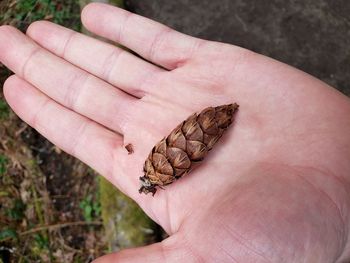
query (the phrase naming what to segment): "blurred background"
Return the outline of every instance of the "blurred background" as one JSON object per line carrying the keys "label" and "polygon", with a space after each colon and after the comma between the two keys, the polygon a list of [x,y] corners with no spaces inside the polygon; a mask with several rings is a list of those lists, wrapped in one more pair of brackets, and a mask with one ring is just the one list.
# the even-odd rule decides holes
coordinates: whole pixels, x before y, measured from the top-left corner
{"label": "blurred background", "polygon": [[[94,258],[109,252],[125,248],[143,245],[162,240],[165,236],[162,230],[143,213],[134,202],[127,198],[91,169],[77,160],[69,156],[43,138],[14,115],[5,102],[1,91],[0,96],[0,263],[11,262],[89,262]],[[317,77],[350,97],[350,2],[346,0],[273,0],[267,1],[245,0],[223,0],[219,1],[205,0],[116,0],[104,1],[158,21],[187,34],[206,39],[235,44],[269,56],[294,66]],[[15,26],[24,32],[31,22],[45,19],[88,34],[80,24],[80,9],[91,1],[87,0],[0,0],[0,25],[7,24]],[[2,90],[3,81],[12,73],[0,64],[0,86]]]}

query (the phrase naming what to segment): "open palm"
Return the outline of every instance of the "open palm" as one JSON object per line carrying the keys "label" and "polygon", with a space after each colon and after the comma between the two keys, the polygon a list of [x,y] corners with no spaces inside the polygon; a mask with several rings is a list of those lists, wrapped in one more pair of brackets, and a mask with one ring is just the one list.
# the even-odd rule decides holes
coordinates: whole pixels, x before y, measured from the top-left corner
{"label": "open palm", "polygon": [[[81,14],[85,27],[98,35],[121,44],[143,57],[146,61],[122,49],[48,22],[37,22],[31,25],[26,36],[13,28],[6,26],[0,27],[0,60],[15,73],[3,86],[7,101],[18,115],[59,147],[90,165],[137,202],[146,212],[169,233],[170,237],[163,242],[147,247],[127,250],[101,258],[99,262],[345,262],[350,256],[349,230],[350,224],[350,104],[349,99],[315,78],[281,63],[235,46],[201,40],[181,34],[155,22],[108,5],[90,3]],[[166,135],[180,122],[192,113],[214,105],[236,102],[241,106],[234,123],[200,167],[184,178],[156,193],[155,197],[138,194],[139,180],[144,162],[153,145]],[[134,154],[129,155],[123,146],[130,143],[134,146]]]}

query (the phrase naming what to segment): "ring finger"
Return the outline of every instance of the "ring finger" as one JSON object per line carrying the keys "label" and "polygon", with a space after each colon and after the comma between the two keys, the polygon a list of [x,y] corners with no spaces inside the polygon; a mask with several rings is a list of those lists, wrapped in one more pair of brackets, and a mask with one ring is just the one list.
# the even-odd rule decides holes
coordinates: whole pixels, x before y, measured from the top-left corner
{"label": "ring finger", "polygon": [[152,93],[153,91],[147,88],[152,85],[147,85],[147,81],[155,79],[157,74],[166,71],[137,57],[129,52],[123,49],[93,38],[55,24],[45,21],[34,22],[28,29],[26,34],[46,49],[58,56],[106,81],[132,95],[136,97],[142,97],[147,93]]}
{"label": "ring finger", "polygon": [[47,95],[61,104],[103,125],[120,133],[123,133],[123,128],[138,100],[122,91],[81,69],[56,56],[39,46],[19,31],[14,28],[7,26],[0,27],[0,61],[17,74]]}

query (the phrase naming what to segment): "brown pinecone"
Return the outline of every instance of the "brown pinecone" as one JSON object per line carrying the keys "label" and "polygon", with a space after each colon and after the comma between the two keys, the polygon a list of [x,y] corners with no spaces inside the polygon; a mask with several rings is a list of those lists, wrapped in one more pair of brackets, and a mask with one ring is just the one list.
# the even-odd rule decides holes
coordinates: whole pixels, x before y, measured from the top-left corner
{"label": "brown pinecone", "polygon": [[193,168],[194,164],[203,160],[207,153],[211,150],[213,146],[232,122],[234,113],[239,106],[235,103],[234,104],[224,105],[216,107],[209,107],[205,109],[198,114],[194,114],[180,124],[165,138],[155,145],[145,162],[144,167],[144,176],[139,178],[142,185],[138,192],[146,194],[150,192],[154,195],[156,191],[157,186],[161,187],[165,185],[170,184],[187,173]]}

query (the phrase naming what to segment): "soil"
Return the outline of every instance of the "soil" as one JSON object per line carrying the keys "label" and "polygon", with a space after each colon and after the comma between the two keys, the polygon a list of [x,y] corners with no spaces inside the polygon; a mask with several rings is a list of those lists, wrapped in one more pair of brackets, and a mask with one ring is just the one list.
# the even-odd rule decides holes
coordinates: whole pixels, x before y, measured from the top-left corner
{"label": "soil", "polygon": [[[27,128],[22,134],[23,141],[31,148],[33,156],[40,169],[45,176],[46,188],[50,198],[50,202],[52,207],[51,212],[52,223],[59,222],[62,224],[66,222],[77,222],[85,220],[79,206],[81,202],[89,193],[93,193],[97,191],[96,178],[96,174],[85,165],[75,158],[63,152],[44,138],[33,129]],[[67,245],[75,249],[79,249],[85,247],[86,233],[86,227],[71,227],[62,229],[63,239],[68,241]]]}
{"label": "soil", "polygon": [[350,48],[350,0],[271,0],[267,1],[245,0],[223,0],[219,1],[205,0],[180,0],[176,1],[150,0],[143,1],[135,0],[126,0],[126,7],[137,13],[165,24],[181,32],[205,39],[235,44],[271,57],[296,67],[317,77],[333,86],[345,94],[350,95]]}
{"label": "soil", "polygon": [[[96,173],[78,160],[62,152],[11,113],[8,121],[4,121],[0,129],[0,155],[7,156],[6,171],[0,178],[0,192],[7,195],[0,195],[0,232],[4,233],[5,229],[14,229],[17,233],[17,239],[0,238],[0,262],[35,262],[80,262],[79,260],[86,262],[104,254],[107,247],[100,215],[92,215],[90,223],[80,204],[91,194],[91,202],[99,202],[97,194],[98,190],[97,177]],[[44,226],[45,230],[39,230],[39,226]]]}
{"label": "soil", "polygon": [[[107,247],[101,217],[97,212],[99,203],[97,174],[91,169],[76,159],[61,151],[33,129],[26,125],[7,108],[2,93],[2,84],[11,73],[0,64],[0,154],[0,158],[5,158],[5,162],[0,159],[0,262],[89,262],[93,259],[106,253]],[[14,26],[24,31],[31,21],[31,17],[39,17],[38,12],[34,11],[23,20],[18,20],[16,3],[10,5],[9,0],[0,3],[0,11],[14,10],[4,23]],[[80,11],[79,4],[70,1],[69,6],[72,17],[63,21],[67,27],[80,27],[74,14],[78,15]],[[85,201],[86,212],[82,205]],[[93,211],[89,211],[94,204]]]}
{"label": "soil", "polygon": [[[301,69],[327,82],[345,94],[350,95],[350,30],[350,2],[346,0],[273,0],[269,1],[239,0],[224,0],[220,1],[202,0],[181,0],[175,1],[153,0],[140,1],[136,0],[127,0],[126,7],[135,12],[166,24],[182,32],[198,37],[235,44],[272,57]],[[5,132],[13,134],[15,130],[21,130],[19,139],[29,150],[43,177],[36,186],[41,199],[46,197],[45,223],[51,225],[68,222],[80,222],[85,220],[80,204],[90,193],[97,193],[96,175],[92,170],[74,158],[62,152],[31,128],[24,126],[20,120],[12,116],[8,123],[13,123],[8,128],[3,122],[0,131],[1,142],[7,140]],[[87,262],[91,259],[105,253],[102,232],[99,226],[83,225],[82,226],[64,227],[50,231],[51,245],[57,249],[52,249],[58,256],[80,255],[82,262]],[[25,170],[11,162],[8,166],[8,173],[11,183],[13,198],[20,198],[23,181],[27,180]],[[13,244],[8,241],[0,243],[0,258],[9,263],[12,254],[9,250]],[[1,211],[11,205],[8,199],[1,199],[0,207]],[[27,225],[17,222],[19,232],[28,229]],[[0,217],[0,224],[11,225],[6,218]],[[28,245],[29,239],[17,249],[24,250]],[[27,223],[40,224],[35,217],[32,222]],[[0,145],[0,152],[5,151]],[[74,262],[67,258],[66,262]]]}

